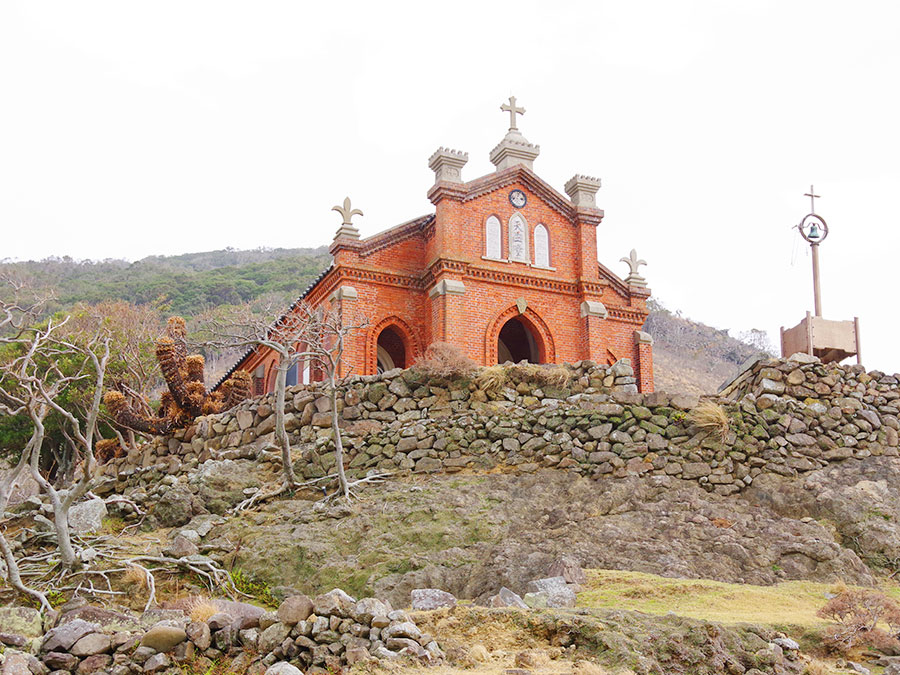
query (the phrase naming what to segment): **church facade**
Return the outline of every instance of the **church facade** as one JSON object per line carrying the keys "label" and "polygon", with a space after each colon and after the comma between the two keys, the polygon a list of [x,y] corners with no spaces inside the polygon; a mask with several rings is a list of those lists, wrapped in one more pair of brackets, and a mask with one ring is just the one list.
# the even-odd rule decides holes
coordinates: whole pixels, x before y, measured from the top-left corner
{"label": "church facade", "polygon": [[[334,262],[299,298],[313,307],[336,309],[352,321],[364,316],[368,326],[351,336],[344,352],[343,374],[371,374],[396,367],[409,367],[432,342],[455,344],[479,364],[490,365],[506,362],[562,363],[590,359],[604,364],[631,358],[639,391],[653,391],[652,339],[641,330],[648,313],[646,305],[650,292],[638,271],[641,262],[634,253],[623,259],[631,271],[623,280],[598,261],[598,230],[605,213],[595,205],[600,180],[578,174],[566,183],[564,196],[532,171],[540,149],[526,140],[517,128],[517,115],[524,113],[513,98],[501,108],[510,114],[510,130],[489,155],[496,171],[468,182],[461,177],[469,155],[440,147],[428,160],[436,180],[427,192],[434,211],[364,239],[351,221],[360,212],[351,209],[349,199],[338,210],[345,218],[330,247]],[[257,394],[272,390],[277,356],[260,346],[246,354],[231,370],[244,369],[253,374]],[[310,380],[310,370],[302,365],[289,374],[289,383]]]}

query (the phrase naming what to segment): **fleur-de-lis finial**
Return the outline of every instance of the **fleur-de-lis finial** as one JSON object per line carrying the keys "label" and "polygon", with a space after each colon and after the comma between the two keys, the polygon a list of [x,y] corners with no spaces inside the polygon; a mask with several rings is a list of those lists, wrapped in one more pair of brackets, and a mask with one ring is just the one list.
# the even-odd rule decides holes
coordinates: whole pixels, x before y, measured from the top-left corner
{"label": "fleur-de-lis finial", "polygon": [[632,249],[628,257],[621,258],[620,261],[624,262],[629,265],[629,274],[625,280],[629,285],[642,286],[646,286],[646,280],[639,274],[639,267],[642,265],[646,266],[647,265],[646,261],[637,257],[636,249]]}
{"label": "fleur-de-lis finial", "polygon": [[343,225],[352,225],[352,217],[356,215],[364,215],[362,211],[358,209],[351,209],[351,202],[349,197],[345,197],[342,206],[335,206],[331,209],[340,213],[343,219]]}

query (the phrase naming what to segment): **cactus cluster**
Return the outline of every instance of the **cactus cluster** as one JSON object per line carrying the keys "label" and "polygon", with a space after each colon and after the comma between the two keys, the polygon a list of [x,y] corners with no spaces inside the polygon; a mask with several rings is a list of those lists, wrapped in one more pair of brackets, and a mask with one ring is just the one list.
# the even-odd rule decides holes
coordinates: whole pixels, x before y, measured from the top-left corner
{"label": "cactus cluster", "polygon": [[204,357],[198,354],[188,355],[186,338],[187,334],[185,323],[181,317],[171,317],[167,322],[166,333],[156,341],[156,357],[168,389],[162,393],[157,416],[148,416],[135,411],[121,392],[112,390],[105,393],[104,400],[107,408],[119,426],[139,432],[161,435],[186,426],[197,416],[221,412],[229,409],[249,397],[251,390],[251,376],[245,371],[236,371],[215,392],[208,392],[204,382]]}

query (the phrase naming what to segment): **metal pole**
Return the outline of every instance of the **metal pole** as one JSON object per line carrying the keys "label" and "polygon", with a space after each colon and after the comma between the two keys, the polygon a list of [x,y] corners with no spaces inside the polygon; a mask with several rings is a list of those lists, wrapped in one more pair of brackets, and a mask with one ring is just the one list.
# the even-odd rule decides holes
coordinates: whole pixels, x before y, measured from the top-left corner
{"label": "metal pole", "polygon": [[822,317],[819,270],[818,243],[811,243],[812,253],[813,278],[814,294],[814,300],[815,316]]}

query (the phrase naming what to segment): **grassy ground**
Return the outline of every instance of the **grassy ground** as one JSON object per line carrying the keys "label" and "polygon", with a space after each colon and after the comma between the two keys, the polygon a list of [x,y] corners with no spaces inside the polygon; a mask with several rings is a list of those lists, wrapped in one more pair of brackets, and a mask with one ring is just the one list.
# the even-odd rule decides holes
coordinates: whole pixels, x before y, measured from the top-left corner
{"label": "grassy ground", "polygon": [[[578,605],[582,607],[626,609],[661,615],[671,612],[681,616],[730,624],[748,622],[780,627],[794,626],[803,629],[822,629],[829,623],[815,615],[827,600],[826,594],[835,592],[837,585],[798,581],[792,581],[770,586],[732,584],[700,579],[674,579],[636,572],[608,570],[589,570],[588,583],[578,597]],[[900,587],[895,583],[886,583],[881,590],[900,600]]]}
{"label": "grassy ground", "polygon": [[661,615],[671,612],[682,616],[731,624],[747,622],[775,625],[789,625],[806,628],[822,628],[828,623],[817,617],[815,612],[826,603],[826,593],[833,591],[835,585],[798,581],[786,582],[772,586],[760,586],[731,584],[708,580],[666,578],[648,574],[607,570],[593,570],[588,572],[589,579],[584,591],[578,597],[579,606],[585,607],[626,609]]}

